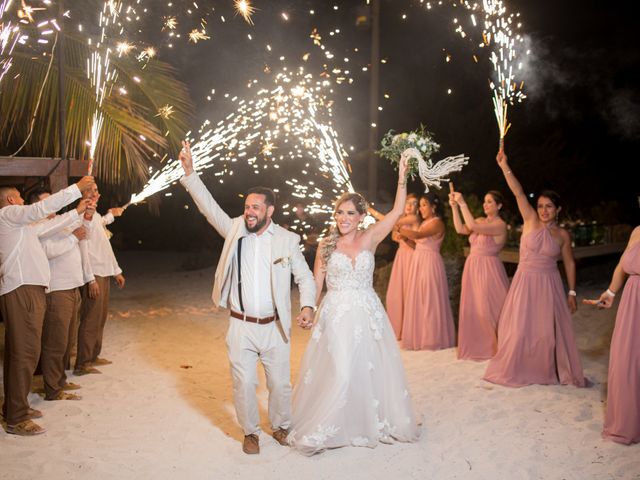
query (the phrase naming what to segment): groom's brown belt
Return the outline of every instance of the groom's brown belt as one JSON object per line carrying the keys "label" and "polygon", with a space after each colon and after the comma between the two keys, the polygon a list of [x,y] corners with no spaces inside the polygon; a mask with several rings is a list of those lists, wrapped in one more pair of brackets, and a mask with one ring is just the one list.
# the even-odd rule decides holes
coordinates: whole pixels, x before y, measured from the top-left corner
{"label": "groom's brown belt", "polygon": [[236,312],[232,310],[230,312],[231,317],[242,320],[247,322],[261,324],[267,324],[273,322],[277,317],[277,315],[266,317],[261,318],[246,316],[240,313]]}

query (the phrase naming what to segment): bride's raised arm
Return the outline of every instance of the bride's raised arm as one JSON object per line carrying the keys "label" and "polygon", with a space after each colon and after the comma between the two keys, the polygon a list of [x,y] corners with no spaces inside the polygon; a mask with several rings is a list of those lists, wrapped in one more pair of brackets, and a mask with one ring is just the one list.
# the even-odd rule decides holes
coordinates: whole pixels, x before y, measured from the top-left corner
{"label": "bride's raised arm", "polygon": [[377,223],[368,228],[367,233],[370,237],[371,245],[372,250],[391,232],[394,226],[404,211],[407,194],[407,177],[408,159],[404,155],[399,162],[397,189],[393,209],[389,212]]}

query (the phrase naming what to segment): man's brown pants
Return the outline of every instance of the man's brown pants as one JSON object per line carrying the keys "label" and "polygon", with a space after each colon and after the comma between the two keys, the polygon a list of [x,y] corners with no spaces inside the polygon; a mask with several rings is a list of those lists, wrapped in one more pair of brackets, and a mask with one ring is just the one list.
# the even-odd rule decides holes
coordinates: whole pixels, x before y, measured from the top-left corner
{"label": "man's brown pants", "polygon": [[42,338],[41,364],[46,398],[53,399],[62,389],[66,382],[65,367],[65,361],[70,339],[70,331],[73,325],[77,324],[75,319],[78,315],[80,307],[80,294],[78,288],[56,291],[46,294],[46,300],[47,308],[43,327]]}
{"label": "man's brown pants", "polygon": [[78,369],[88,366],[97,359],[101,351],[103,334],[108,312],[108,308],[111,277],[100,277],[96,276],[95,279],[99,287],[99,294],[97,298],[93,299],[89,298],[89,288],[87,283],[81,289],[81,298],[80,319],[78,331],[78,341],[77,354],[75,368]]}
{"label": "man's brown pants", "polygon": [[0,308],[5,325],[4,380],[4,397],[3,413],[7,425],[15,425],[30,418],[28,414],[29,407],[28,398],[31,388],[32,378],[40,357],[42,331],[46,308],[45,288],[42,286],[24,285],[0,297]]}

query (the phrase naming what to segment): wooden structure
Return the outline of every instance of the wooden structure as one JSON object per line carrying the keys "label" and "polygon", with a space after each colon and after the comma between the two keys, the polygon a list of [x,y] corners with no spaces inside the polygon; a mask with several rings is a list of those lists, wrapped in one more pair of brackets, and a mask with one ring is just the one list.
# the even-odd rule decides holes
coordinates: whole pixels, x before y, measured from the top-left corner
{"label": "wooden structure", "polygon": [[33,184],[37,183],[43,178],[49,177],[49,185],[52,191],[55,192],[67,186],[70,177],[80,177],[86,175],[88,170],[88,160],[63,159],[59,158],[25,157],[7,157],[0,156],[0,184],[9,185],[13,185],[24,184],[27,190]]}

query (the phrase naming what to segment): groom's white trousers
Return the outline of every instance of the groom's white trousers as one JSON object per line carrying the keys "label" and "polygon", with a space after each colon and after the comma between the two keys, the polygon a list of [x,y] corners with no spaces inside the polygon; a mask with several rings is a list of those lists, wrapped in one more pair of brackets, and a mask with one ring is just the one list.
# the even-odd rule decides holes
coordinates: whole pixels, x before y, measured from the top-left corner
{"label": "groom's white trousers", "polygon": [[233,383],[233,396],[238,422],[246,435],[260,433],[260,420],[256,389],[258,384],[257,363],[259,358],[264,367],[269,394],[268,409],[269,420],[274,431],[280,428],[289,429],[291,414],[290,349],[290,343],[285,343],[275,322],[263,325],[247,322],[231,317],[226,339]]}

